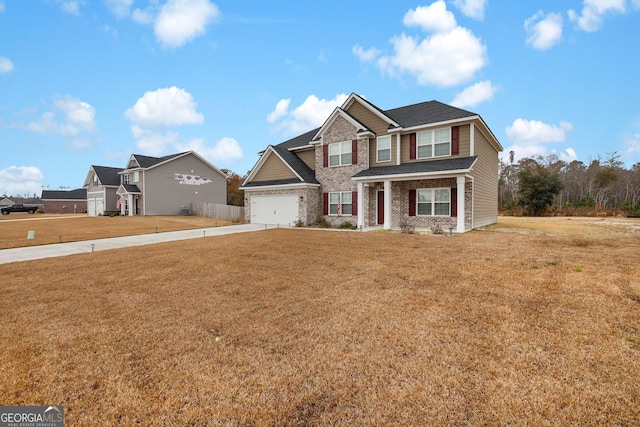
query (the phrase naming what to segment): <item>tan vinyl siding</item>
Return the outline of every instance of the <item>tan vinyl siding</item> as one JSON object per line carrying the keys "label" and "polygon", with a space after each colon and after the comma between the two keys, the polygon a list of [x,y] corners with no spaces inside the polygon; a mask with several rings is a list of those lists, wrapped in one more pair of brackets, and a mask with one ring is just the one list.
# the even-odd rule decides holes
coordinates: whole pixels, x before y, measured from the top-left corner
{"label": "tan vinyl siding", "polygon": [[[459,126],[459,155],[450,157],[466,157],[470,156],[470,124],[463,124]],[[401,163],[406,163],[432,160],[432,159],[420,159],[410,160],[410,134],[403,134],[401,140]],[[438,158],[433,158],[433,160],[437,159],[448,158],[446,157],[436,157]],[[429,130],[434,130],[440,128],[429,128]]]}
{"label": "tan vinyl siding", "polygon": [[256,182],[263,181],[269,181],[274,180],[296,178],[296,175],[291,170],[277,155],[270,153],[269,156],[252,181]]}
{"label": "tan vinyl siding", "polygon": [[[391,135],[391,157],[390,161],[383,162],[377,163],[377,137],[369,138],[369,163],[370,167],[383,166],[388,166],[395,165],[397,161],[397,135]],[[378,136],[384,136],[383,134]]]}
{"label": "tan vinyl siding", "polygon": [[364,107],[358,102],[354,102],[350,108],[347,111],[350,115],[376,134],[376,136],[386,135],[389,124],[380,118],[368,109]]}
{"label": "tan vinyl siding", "polygon": [[498,198],[498,154],[477,126],[475,126],[475,137],[474,141],[475,149],[475,155],[479,157],[472,171],[474,179],[473,223],[474,228],[479,227],[497,222]]}
{"label": "tan vinyl siding", "polygon": [[313,170],[317,169],[316,168],[315,161],[315,150],[314,148],[302,151],[296,151],[295,154],[308,166]]}

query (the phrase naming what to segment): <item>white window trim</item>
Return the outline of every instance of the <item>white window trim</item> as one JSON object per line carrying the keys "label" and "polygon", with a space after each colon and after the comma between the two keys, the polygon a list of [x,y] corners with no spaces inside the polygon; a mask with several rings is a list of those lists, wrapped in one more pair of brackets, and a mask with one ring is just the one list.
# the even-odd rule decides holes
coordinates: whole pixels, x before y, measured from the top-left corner
{"label": "white window trim", "polygon": [[[386,135],[377,138],[376,147],[376,162],[379,163],[391,162],[392,153],[391,146],[392,146],[391,135]],[[380,143],[382,139],[386,139],[388,142],[388,149],[387,148],[383,149],[384,151],[388,150],[389,151],[389,158],[386,160],[380,160],[379,155],[381,150],[380,145]]]}
{"label": "white window trim", "polygon": [[[451,154],[452,146],[451,127],[446,128],[442,128],[427,130],[429,131],[418,132],[416,136],[416,159],[427,159],[443,157],[449,157],[453,154]],[[439,155],[435,155],[435,146],[436,144],[435,139],[436,131],[448,129],[449,133],[448,147],[449,149],[447,154]],[[420,146],[431,145],[431,155],[422,157],[419,155],[420,149]],[[431,144],[420,144],[420,134],[428,133],[431,132]],[[445,144],[443,143],[437,143],[440,144]]]}
{"label": "white window trim", "polygon": [[[338,217],[347,216],[353,216],[353,196],[351,191],[338,191],[336,192],[329,192],[328,201],[329,205],[328,208],[329,216]],[[342,198],[344,193],[349,193],[352,198],[351,203],[348,205],[351,205],[351,212],[350,214],[346,214],[342,213],[343,212],[343,208],[341,208],[341,211],[340,216],[336,213],[331,213],[331,207],[332,205],[336,206],[336,212],[337,210],[337,203],[331,203],[331,195],[333,194],[337,194],[339,195],[338,200],[341,205],[344,206],[342,203]]]}
{"label": "white window trim", "polygon": [[[343,166],[352,165],[352,141],[340,141],[342,142],[337,142],[329,144],[328,153],[328,167],[338,167]],[[340,163],[331,165],[331,146],[336,146],[336,144],[339,148],[339,152],[338,157]],[[345,144],[349,149],[350,158],[348,163],[342,163],[342,156],[347,154],[347,151],[343,152],[342,149]]]}
{"label": "white window trim", "polygon": [[[447,218],[451,217],[452,200],[451,199],[451,188],[447,187],[443,187],[439,188],[425,188],[416,190],[416,216],[427,217],[440,217]],[[447,190],[449,195],[448,206],[449,204],[448,215],[435,215],[435,203],[436,205],[435,195],[437,190]],[[431,208],[431,214],[419,214],[419,191],[431,191],[431,200],[430,204]]]}
{"label": "white window trim", "polygon": [[129,174],[124,174],[123,177],[123,184],[129,184],[130,182],[130,178]]}
{"label": "white window trim", "polygon": [[133,171],[133,182],[139,182],[139,171],[135,171],[134,173]]}

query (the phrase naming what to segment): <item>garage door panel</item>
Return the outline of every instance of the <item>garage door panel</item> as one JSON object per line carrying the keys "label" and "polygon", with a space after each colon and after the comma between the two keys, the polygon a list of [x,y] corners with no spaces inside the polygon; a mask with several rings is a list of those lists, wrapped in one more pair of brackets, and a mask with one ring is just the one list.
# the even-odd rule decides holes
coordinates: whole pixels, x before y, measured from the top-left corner
{"label": "garage door panel", "polygon": [[294,225],[298,218],[298,195],[261,195],[251,197],[251,222],[259,224],[269,224]]}

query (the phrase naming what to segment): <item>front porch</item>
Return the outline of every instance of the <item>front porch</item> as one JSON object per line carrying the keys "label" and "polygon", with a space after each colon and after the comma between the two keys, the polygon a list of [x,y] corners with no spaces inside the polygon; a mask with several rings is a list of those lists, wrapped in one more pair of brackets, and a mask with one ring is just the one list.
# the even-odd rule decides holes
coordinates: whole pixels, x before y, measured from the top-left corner
{"label": "front porch", "polygon": [[117,199],[116,207],[120,212],[120,216],[135,216],[141,214],[142,198],[142,194],[136,185],[130,184],[121,184],[116,193]]}
{"label": "front porch", "polygon": [[386,230],[408,228],[421,231],[465,233],[473,228],[472,213],[473,180],[466,175],[442,177],[425,177],[421,179],[388,179],[380,180],[375,178],[358,180],[357,204],[364,208],[358,210],[357,227],[364,230],[381,228]]}

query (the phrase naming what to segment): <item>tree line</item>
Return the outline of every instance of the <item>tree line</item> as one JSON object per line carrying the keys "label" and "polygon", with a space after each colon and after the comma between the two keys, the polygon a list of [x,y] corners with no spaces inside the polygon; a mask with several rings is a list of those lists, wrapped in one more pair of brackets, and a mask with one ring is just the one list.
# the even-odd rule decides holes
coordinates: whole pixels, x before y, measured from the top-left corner
{"label": "tree line", "polygon": [[565,162],[556,155],[540,156],[533,158],[525,158],[515,161],[515,154],[512,150],[508,160],[501,159],[499,165],[499,208],[504,211],[520,210],[529,215],[540,215],[549,210],[567,213],[577,212],[587,213],[597,211],[619,211],[629,214],[640,214],[640,161],[630,168],[626,168],[617,152],[608,153],[606,157],[598,156],[587,163],[577,160]]}

